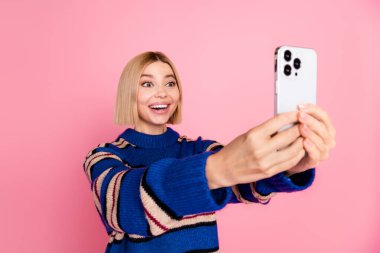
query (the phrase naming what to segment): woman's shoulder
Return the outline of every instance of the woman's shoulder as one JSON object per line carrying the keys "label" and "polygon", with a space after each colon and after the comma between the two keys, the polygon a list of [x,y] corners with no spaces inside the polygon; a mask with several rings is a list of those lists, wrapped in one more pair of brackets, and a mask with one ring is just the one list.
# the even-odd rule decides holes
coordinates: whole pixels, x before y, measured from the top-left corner
{"label": "woman's shoulder", "polygon": [[123,138],[119,136],[115,139],[111,140],[107,142],[102,142],[97,145],[93,146],[90,151],[89,151],[87,156],[95,153],[102,152],[109,152],[113,153],[117,155],[122,155],[124,151],[131,147],[135,148],[136,146]]}
{"label": "woman's shoulder", "polygon": [[180,135],[179,139],[178,137],[178,142],[181,143],[189,145],[194,145],[196,150],[197,150],[199,154],[201,152],[210,151],[215,149],[218,147],[223,147],[224,145],[219,142],[215,140],[204,138],[201,136],[196,137],[198,138],[193,138],[189,137],[186,135]]}

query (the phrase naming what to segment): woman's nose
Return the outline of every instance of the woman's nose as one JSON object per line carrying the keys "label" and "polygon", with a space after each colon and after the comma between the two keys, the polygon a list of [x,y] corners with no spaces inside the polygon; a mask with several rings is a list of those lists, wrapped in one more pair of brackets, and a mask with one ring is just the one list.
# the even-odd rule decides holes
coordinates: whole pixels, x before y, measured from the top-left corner
{"label": "woman's nose", "polygon": [[158,88],[156,92],[155,96],[160,97],[166,97],[167,95],[167,91],[165,86],[163,85],[158,85]]}

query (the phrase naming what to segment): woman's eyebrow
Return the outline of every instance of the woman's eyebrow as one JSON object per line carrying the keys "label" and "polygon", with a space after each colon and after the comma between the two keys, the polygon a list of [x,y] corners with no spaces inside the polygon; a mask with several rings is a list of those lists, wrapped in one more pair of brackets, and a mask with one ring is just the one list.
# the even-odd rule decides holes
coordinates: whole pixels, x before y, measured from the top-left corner
{"label": "woman's eyebrow", "polygon": [[[154,76],[149,74],[142,74],[141,77],[147,77],[154,78]],[[175,76],[172,74],[168,74],[163,77],[167,78],[171,77],[175,79]]]}
{"label": "woman's eyebrow", "polygon": [[153,78],[153,75],[147,74],[142,74],[141,77],[145,77],[144,76],[148,77]]}
{"label": "woman's eyebrow", "polygon": [[174,80],[175,78],[176,77],[172,74],[167,74],[169,75],[165,75],[165,78],[172,77]]}

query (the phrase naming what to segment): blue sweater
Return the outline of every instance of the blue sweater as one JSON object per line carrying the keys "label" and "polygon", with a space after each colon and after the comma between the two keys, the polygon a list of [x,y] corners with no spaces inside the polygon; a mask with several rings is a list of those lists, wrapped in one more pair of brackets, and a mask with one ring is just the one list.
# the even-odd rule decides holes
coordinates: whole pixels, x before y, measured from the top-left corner
{"label": "blue sweater", "polygon": [[212,140],[203,140],[201,136],[194,140],[180,135],[168,126],[166,132],[159,135],[150,135],[128,128],[117,137],[115,141],[101,144],[89,152],[83,164],[86,175],[91,184],[91,188],[96,208],[109,236],[106,252],[162,253],[203,252],[217,252],[219,248],[218,242],[217,225],[215,211],[222,209],[229,203],[258,203],[267,204],[275,192],[289,192],[302,190],[310,186],[314,179],[314,168],[288,178],[282,173],[267,179],[248,184],[243,184],[210,190],[205,173],[205,167],[208,156],[220,150],[224,145]]}

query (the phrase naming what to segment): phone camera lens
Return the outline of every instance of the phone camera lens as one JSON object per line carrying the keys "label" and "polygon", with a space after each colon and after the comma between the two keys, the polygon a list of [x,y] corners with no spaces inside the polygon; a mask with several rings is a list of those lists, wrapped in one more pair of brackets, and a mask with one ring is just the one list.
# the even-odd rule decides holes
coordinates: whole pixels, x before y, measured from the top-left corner
{"label": "phone camera lens", "polygon": [[284,58],[286,61],[290,61],[292,56],[290,50],[286,50],[284,53]]}
{"label": "phone camera lens", "polygon": [[284,74],[287,76],[291,75],[291,67],[288,63],[286,66],[285,64],[284,70]]}
{"label": "phone camera lens", "polygon": [[301,62],[299,58],[295,58],[297,59],[294,59],[293,65],[295,69],[299,69],[301,66]]}

